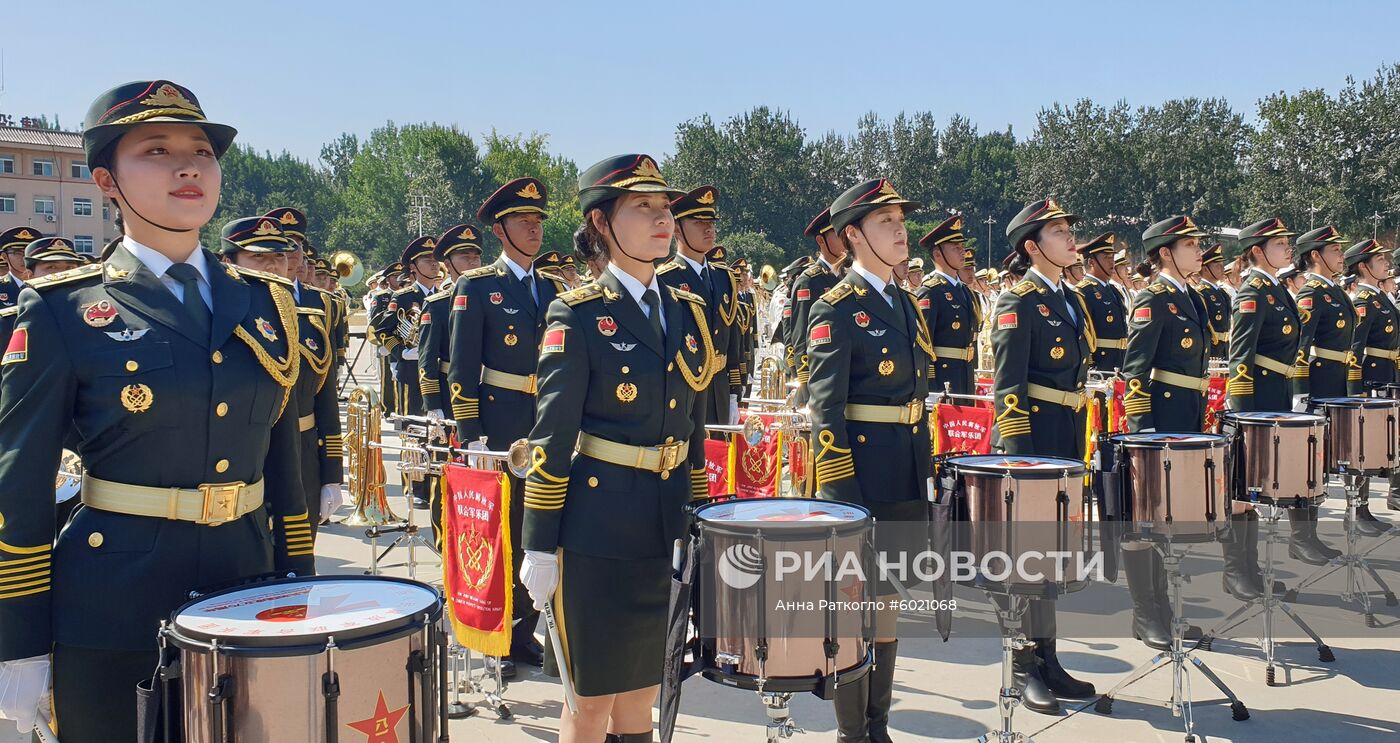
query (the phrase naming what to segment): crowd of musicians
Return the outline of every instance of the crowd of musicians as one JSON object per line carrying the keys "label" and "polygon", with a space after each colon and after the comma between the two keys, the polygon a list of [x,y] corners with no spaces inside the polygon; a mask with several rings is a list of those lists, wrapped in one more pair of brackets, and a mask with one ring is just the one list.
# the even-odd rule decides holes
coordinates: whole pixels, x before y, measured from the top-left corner
{"label": "crowd of musicians", "polygon": [[[512,179],[480,205],[475,220],[409,242],[399,261],[370,276],[363,303],[385,411],[451,421],[462,448],[500,451],[527,441],[529,475],[511,479],[510,540],[518,546],[511,653],[495,662],[507,677],[518,663],[552,666],[553,654],[534,639],[539,611],[551,604],[578,707],[561,715],[561,741],[650,741],[665,642],[673,544],[687,536],[687,505],[706,497],[705,426],[736,423],[763,355],[775,354],[794,382],[788,404],[809,412],[817,495],[862,506],[883,523],[926,520],[932,434],[924,405],[931,392],[975,395],[979,369],[989,369],[998,451],[1085,460],[1088,374],[1121,377],[1129,432],[1203,432],[1211,370],[1223,368],[1231,410],[1285,411],[1395,383],[1400,347],[1390,253],[1375,239],[1349,243],[1330,225],[1298,235],[1272,216],[1241,229],[1234,261],[1185,214],[1162,219],[1140,235],[1147,260],[1134,268],[1113,232],[1078,243],[1075,215],[1049,197],[1027,205],[1007,226],[1003,271],[976,270],[960,216],[949,217],[911,246],[905,219],[922,207],[879,178],[854,185],[812,211],[812,256],[758,275],[717,243],[723,196],[714,186],[675,189],[646,154],[625,154],[594,164],[579,175],[580,225],[570,254],[541,248],[550,195],[537,178]],[[337,380],[348,355],[351,300],[336,284],[337,267],[307,239],[309,214],[284,206],[224,223],[217,247],[198,244],[219,203],[220,161],[236,130],[208,120],[193,91],[159,79],[120,85],[97,98],[84,121],[83,140],[95,184],[119,207],[123,236],[88,261],[67,240],[20,227],[0,234],[0,610],[0,717],[49,725],[71,743],[134,739],[133,688],[157,666],[156,627],[192,593],[286,572],[313,575],[316,528],[342,505],[343,454]],[[898,649],[895,611],[876,617],[873,671],[834,694],[839,741],[887,741]],[[1057,656],[1055,600],[1038,597],[1027,612],[1029,645],[1015,653],[1015,681],[1027,708],[1047,714],[1096,690],[1067,672]],[[1169,646],[1171,617],[1158,553],[1124,548],[1136,636],[1155,649]],[[1243,600],[1264,592],[1247,506],[1229,515],[1242,537],[1224,542],[1226,589]],[[1292,510],[1290,555],[1322,565],[1338,553],[1316,536],[1317,508]],[[54,505],[54,474],[65,449],[77,453],[84,469],[80,497]],[[431,478],[410,485],[415,506],[441,511]],[[1358,513],[1372,534],[1386,528],[1363,504]]]}

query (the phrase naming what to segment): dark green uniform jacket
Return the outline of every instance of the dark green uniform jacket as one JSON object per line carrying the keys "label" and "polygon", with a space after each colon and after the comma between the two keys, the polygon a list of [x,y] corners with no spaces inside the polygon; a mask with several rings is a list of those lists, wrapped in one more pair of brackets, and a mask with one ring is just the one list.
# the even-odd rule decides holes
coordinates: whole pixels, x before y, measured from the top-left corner
{"label": "dark green uniform jacket", "polygon": [[784,340],[792,361],[792,369],[789,374],[795,373],[795,377],[799,384],[794,402],[799,407],[807,402],[810,396],[807,386],[810,378],[810,361],[807,343],[808,324],[812,305],[826,292],[836,285],[840,278],[836,270],[819,255],[817,260],[801,272],[795,281],[788,305],[792,311]]}
{"label": "dark green uniform jacket", "polygon": [[699,295],[704,302],[718,363],[723,364],[713,379],[707,392],[706,416],[702,424],[729,424],[729,395],[738,394],[741,386],[740,366],[742,359],[738,322],[739,296],[736,279],[724,263],[706,262],[705,278],[701,277],[683,257],[678,255],[657,269],[659,280],[664,285]]}
{"label": "dark green uniform jacket", "polygon": [[1180,288],[1164,275],[1160,276],[1135,298],[1128,338],[1128,346],[1122,372],[1127,387],[1123,401],[1130,433],[1152,429],[1159,432],[1198,432],[1203,429],[1205,414],[1205,390],[1193,385],[1206,384],[1210,328],[1205,301],[1191,288]]}
{"label": "dark green uniform jacket", "polygon": [[[935,392],[943,392],[946,386],[954,394],[973,394],[975,390],[976,351],[977,333],[983,320],[980,301],[963,282],[954,281],[940,271],[934,271],[922,284],[916,294],[917,303],[931,336],[936,358],[928,373],[930,389]],[[967,358],[957,358],[955,354],[967,354]]]}
{"label": "dark green uniform jacket", "polygon": [[1356,317],[1351,301],[1340,286],[1313,273],[1308,273],[1308,279],[1296,300],[1302,325],[1299,340],[1300,357],[1307,362],[1298,364],[1294,379],[1294,394],[1307,394],[1315,398],[1346,397],[1349,382],[1360,382],[1362,375],[1357,360],[1350,356]]}
{"label": "dark green uniform jacket", "polygon": [[1117,287],[1087,274],[1075,287],[1089,314],[1095,334],[1097,344],[1091,366],[1096,370],[1108,373],[1123,367],[1128,331],[1127,309]]}
{"label": "dark green uniform jacket", "polygon": [[1231,313],[1231,298],[1226,290],[1203,279],[1196,286],[1198,292],[1207,305],[1207,316],[1211,326],[1212,339],[1209,357],[1224,359],[1228,353]]}
{"label": "dark green uniform jacket", "polygon": [[1349,384],[1349,395],[1363,395],[1376,386],[1395,383],[1397,376],[1396,352],[1400,349],[1400,314],[1390,297],[1373,286],[1360,284],[1353,300],[1356,322],[1352,350],[1354,357],[1361,360],[1361,379]]}
{"label": "dark green uniform jacket", "polygon": [[1250,412],[1285,412],[1292,409],[1290,377],[1298,357],[1301,321],[1293,299],[1282,285],[1256,268],[1251,268],[1234,298],[1228,366],[1227,403],[1231,410]]}

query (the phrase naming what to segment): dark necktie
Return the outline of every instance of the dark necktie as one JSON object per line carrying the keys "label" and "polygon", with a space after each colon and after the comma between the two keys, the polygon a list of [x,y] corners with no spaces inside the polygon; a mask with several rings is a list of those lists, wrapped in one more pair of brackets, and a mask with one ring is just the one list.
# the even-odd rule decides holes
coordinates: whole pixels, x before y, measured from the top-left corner
{"label": "dark necktie", "polygon": [[657,338],[664,342],[665,335],[661,319],[660,304],[659,296],[655,290],[647,289],[643,295],[643,302],[647,305],[649,312],[648,318],[651,326]]}
{"label": "dark necktie", "polygon": [[525,273],[521,280],[527,294],[531,299],[535,307],[538,307],[538,299],[535,295],[534,290],[533,273]]}
{"label": "dark necktie", "polygon": [[179,282],[183,290],[183,304],[190,318],[206,337],[209,335],[212,323],[212,313],[204,301],[199,289],[200,274],[194,266],[186,263],[173,264],[166,272]]}
{"label": "dark necktie", "polygon": [[899,296],[900,290],[894,283],[888,283],[883,291],[889,296],[893,311],[901,324],[901,327],[908,327],[903,324],[906,322],[903,303],[901,302]]}

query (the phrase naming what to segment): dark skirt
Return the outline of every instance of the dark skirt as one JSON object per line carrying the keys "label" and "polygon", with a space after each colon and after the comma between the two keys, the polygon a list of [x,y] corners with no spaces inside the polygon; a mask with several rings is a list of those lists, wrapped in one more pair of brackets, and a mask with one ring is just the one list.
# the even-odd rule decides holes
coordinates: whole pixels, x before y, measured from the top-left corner
{"label": "dark skirt", "polygon": [[[562,549],[559,554],[560,582],[554,603],[556,619],[575,691],[578,696],[601,696],[637,690],[661,684],[668,617],[671,569],[669,558],[620,559],[596,557]],[[546,647],[545,673],[558,675],[552,647]]]}

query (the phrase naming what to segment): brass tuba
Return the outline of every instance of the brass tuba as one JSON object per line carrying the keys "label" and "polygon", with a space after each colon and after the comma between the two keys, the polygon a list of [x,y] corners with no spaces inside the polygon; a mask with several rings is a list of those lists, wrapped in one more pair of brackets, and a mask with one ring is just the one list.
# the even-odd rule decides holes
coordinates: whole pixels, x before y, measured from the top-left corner
{"label": "brass tuba", "polygon": [[400,521],[389,507],[384,490],[385,472],[381,450],[370,445],[380,443],[381,417],[377,391],[367,386],[358,386],[350,392],[347,404],[346,430],[344,434],[347,486],[355,511],[342,522],[351,526],[377,526]]}
{"label": "brass tuba", "polygon": [[777,358],[770,356],[761,361],[760,371],[759,398],[771,400],[784,400],[787,395],[787,379],[786,372]]}
{"label": "brass tuba", "polygon": [[332,270],[340,286],[354,286],[360,283],[364,274],[364,265],[354,254],[347,251],[337,251],[331,255],[329,259]]}

